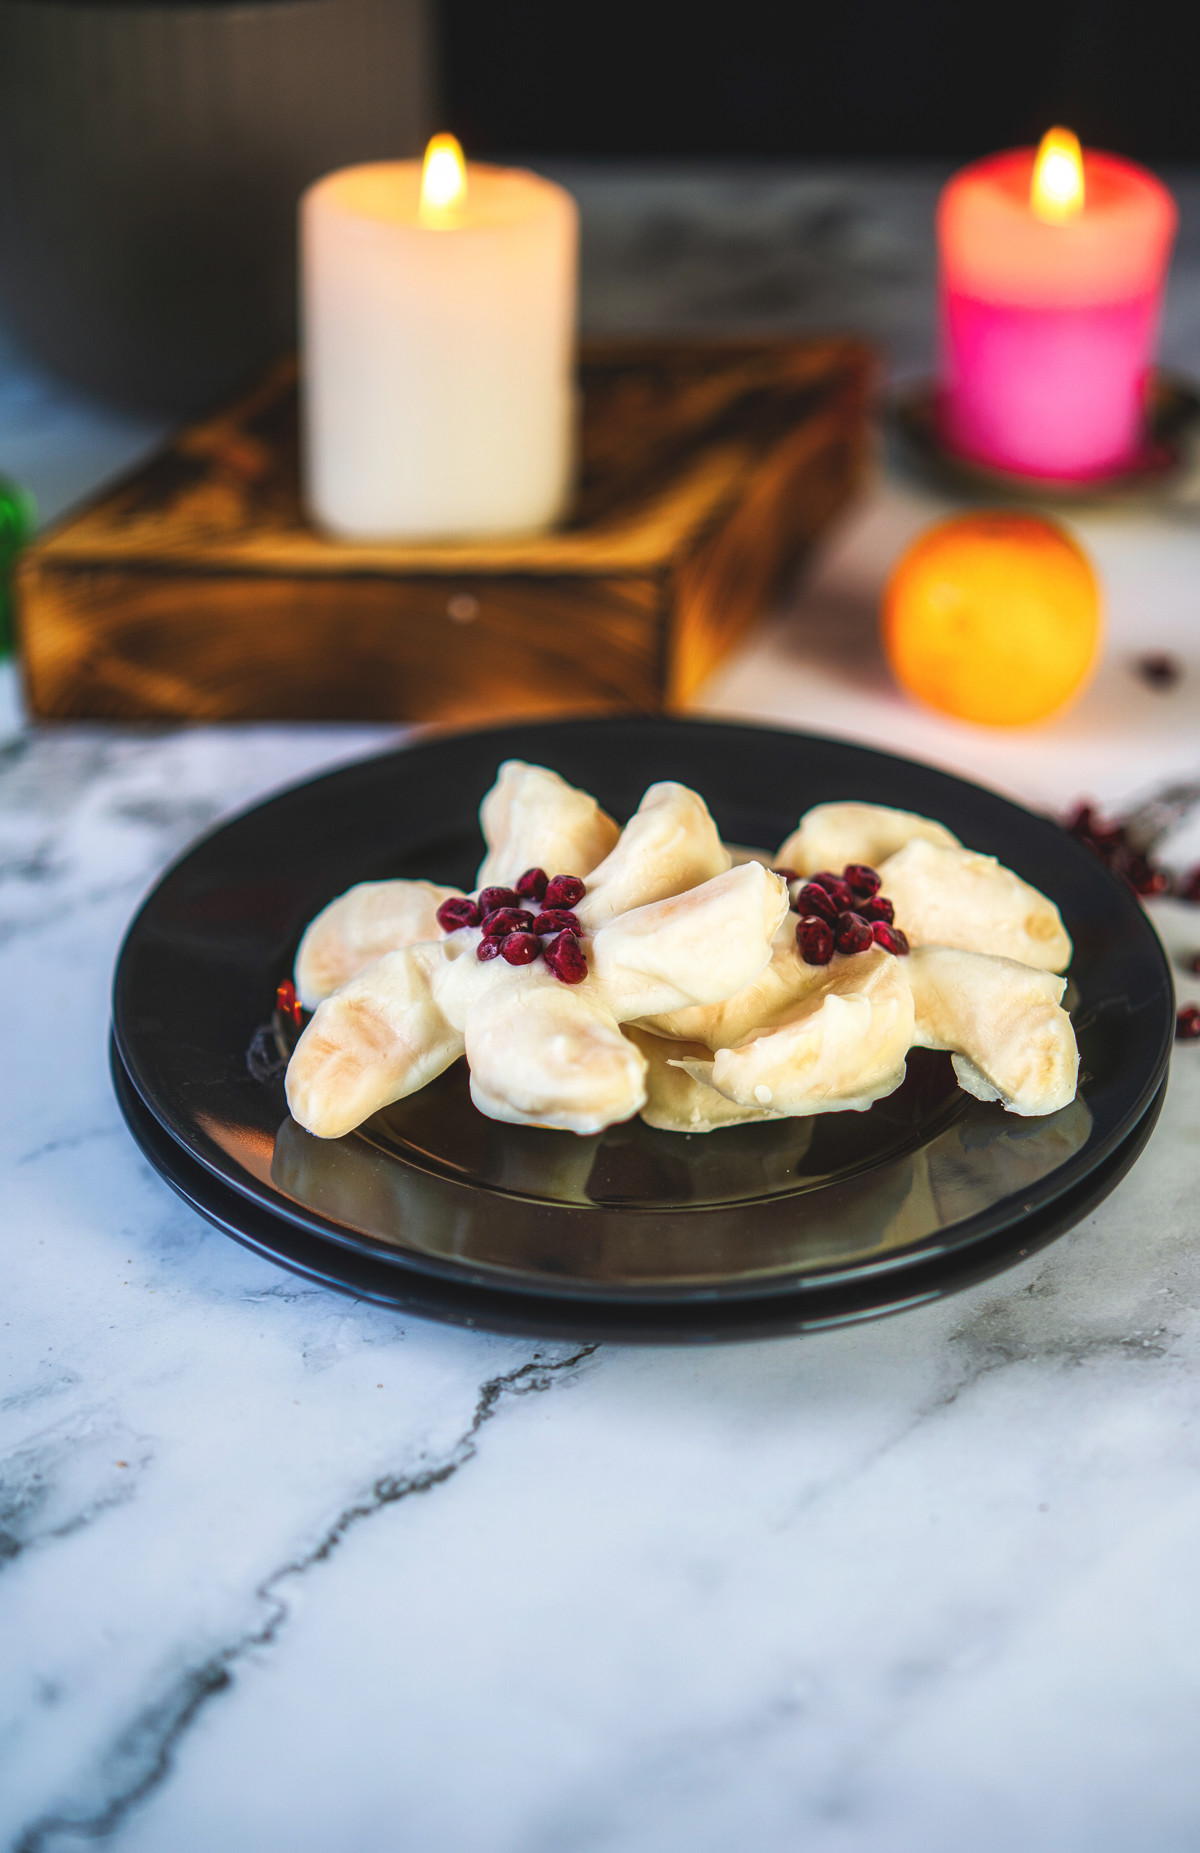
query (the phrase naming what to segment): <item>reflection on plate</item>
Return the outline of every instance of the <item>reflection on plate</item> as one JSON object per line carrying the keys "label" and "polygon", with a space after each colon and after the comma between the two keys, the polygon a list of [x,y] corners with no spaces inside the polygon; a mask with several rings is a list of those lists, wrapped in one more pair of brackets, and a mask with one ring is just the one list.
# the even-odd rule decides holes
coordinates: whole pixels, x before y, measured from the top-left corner
{"label": "reflection on plate", "polygon": [[1097,1207],[1143,1151],[1161,1109],[1165,1083],[1128,1139],[1066,1195],[997,1234],[948,1255],[936,1254],[886,1276],[852,1270],[841,1279],[801,1281],[793,1291],[750,1298],[710,1297],[678,1303],[557,1298],[552,1292],[531,1296],[418,1273],[312,1234],[240,1195],[189,1156],[164,1130],[134,1091],[114,1046],[111,1059],[116,1093],[135,1139],[150,1162],[186,1202],[244,1246],[297,1274],[363,1300],[469,1327],[582,1341],[625,1341],[641,1343],[703,1343],[827,1330],[919,1306],[989,1278],[1039,1250]]}
{"label": "reflection on plate", "polygon": [[[1170,1048],[1174,1012],[1169,972],[1157,939],[1133,897],[1054,824],[938,771],[834,741],[708,722],[634,718],[539,724],[434,739],[281,794],[200,842],[151,895],[125,941],[115,985],[114,1036],[129,1082],[186,1170],[209,1177],[217,1194],[338,1253],[333,1278],[349,1256],[425,1279],[430,1295],[461,1289],[527,1304],[530,1329],[546,1330],[547,1308],[582,1302],[711,1319],[715,1302],[733,1307],[853,1283],[865,1309],[897,1302],[903,1280],[943,1259],[960,1278],[1003,1232],[1055,1221],[1115,1171],[1159,1091]],[[1084,1069],[1079,1098],[1048,1119],[1019,1119],[958,1091],[947,1057],[916,1050],[903,1088],[865,1113],[751,1124],[696,1136],[658,1132],[636,1121],[588,1139],[484,1120],[469,1104],[463,1065],[341,1141],[315,1141],[288,1118],[282,1092],[281,1025],[264,1020],[306,920],[354,880],[416,874],[463,885],[481,853],[474,808],[506,756],[550,764],[624,818],[653,779],[673,778],[706,790],[726,841],[780,842],[809,805],[831,797],[880,800],[942,819],[968,844],[993,854],[1057,901],[1076,946],[1070,994]],[[411,1305],[410,1280],[394,1296]]]}
{"label": "reflection on plate", "polygon": [[[417,1126],[437,1131],[427,1142],[455,1155],[466,1181],[510,1200],[474,1235],[469,1256],[476,1266],[561,1290],[618,1284],[671,1292],[737,1279],[758,1292],[780,1276],[882,1261],[987,1212],[998,1199],[1021,1193],[1055,1173],[1087,1143],[1092,1117],[1084,1099],[1045,1119],[1017,1119],[956,1090],[948,1059],[917,1050],[904,1088],[866,1114],[741,1126],[712,1136],[657,1133],[636,1120],[591,1138],[504,1126],[473,1111],[463,1064],[443,1077]],[[398,1107],[341,1141],[321,1141],[286,1118],[276,1133],[271,1181],[295,1203],[372,1239],[452,1260],[459,1253],[458,1232],[429,1176],[435,1164]],[[557,1220],[548,1226],[530,1210],[548,1205],[619,1212],[637,1208],[676,1211],[647,1241],[644,1219],[626,1214],[583,1215],[564,1248]]]}

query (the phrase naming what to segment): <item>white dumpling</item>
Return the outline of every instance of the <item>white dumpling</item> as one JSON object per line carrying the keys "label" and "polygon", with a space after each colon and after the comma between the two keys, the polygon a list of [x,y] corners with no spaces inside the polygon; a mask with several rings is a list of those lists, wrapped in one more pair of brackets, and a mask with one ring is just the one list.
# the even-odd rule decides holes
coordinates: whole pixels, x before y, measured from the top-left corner
{"label": "white dumpling", "polygon": [[662,1038],[635,1026],[627,1026],[624,1032],[646,1059],[646,1102],[641,1111],[641,1118],[654,1129],[687,1134],[706,1133],[728,1127],[783,1117],[767,1108],[740,1106],[689,1072],[681,1063],[706,1060],[708,1053],[702,1044]]}
{"label": "white dumpling", "polygon": [[1075,1098],[1078,1078],[1078,1049],[1070,1018],[1060,1005],[1065,979],[1006,958],[932,945],[914,950],[906,961],[915,1005],[914,1045],[953,1052],[953,1065],[961,1087],[981,1100],[1000,1100],[1009,1111],[1022,1116],[1039,1116],[1057,1111]]}
{"label": "white dumpling", "polygon": [[906,1054],[912,1042],[914,1007],[902,960],[878,949],[855,955],[837,955],[821,970],[821,984],[785,1011],[780,1020],[747,1036],[733,1048],[720,1048],[708,1063],[687,1063],[688,1071],[743,1106],[757,1105],[798,1117],[833,1111],[861,1111],[896,1089],[904,1079]]}
{"label": "white dumpling", "polygon": [[415,879],[359,883],[323,909],[308,926],[297,950],[293,979],[298,997],[306,1009],[313,1010],[326,997],[386,953],[442,937],[436,911],[445,900],[461,894],[461,890]]}
{"label": "white dumpling", "polygon": [[618,1021],[636,1019],[727,998],[752,981],[769,964],[774,936],[787,911],[787,884],[756,862],[729,870],[697,887],[625,913],[601,926],[592,943],[590,965],[595,980]]}
{"label": "white dumpling", "polygon": [[826,870],[838,873],[849,863],[860,863],[874,867],[915,839],[952,847],[959,841],[944,825],[917,814],[868,803],[841,802],[816,805],[804,815],[797,830],[781,844],[774,866],[793,869],[803,876]]}
{"label": "white dumpling", "polygon": [[550,876],[561,874],[587,875],[607,856],[619,837],[619,828],[590,795],[571,786],[553,771],[512,759],[501,766],[495,783],[480,806],[480,823],[488,848],[475,880],[477,887],[512,884],[529,867],[540,867]]}
{"label": "white dumpling", "polygon": [[894,903],[896,920],[913,945],[938,945],[991,954],[1050,971],[1063,971],[1070,961],[1073,946],[1053,902],[992,857],[963,849],[913,840],[879,867],[883,893]]}
{"label": "white dumpling", "polygon": [[694,887],[730,869],[731,857],[702,798],[682,784],[668,781],[649,786],[638,809],[625,826],[616,845],[606,859],[588,872],[585,896],[575,910],[586,931],[593,931],[615,916]]}
{"label": "white dumpling", "polygon": [[660,1037],[694,1041],[712,1050],[736,1044],[753,1031],[776,1021],[788,1007],[810,992],[823,987],[825,968],[805,964],[798,953],[795,936],[797,916],[789,911],[773,937],[770,962],[751,982],[725,1001],[691,1007],[646,1018],[639,1026]]}
{"label": "white dumpling", "polygon": [[337,1138],[354,1129],[376,1111],[424,1087],[463,1053],[463,1035],[450,1025],[434,998],[432,980],[444,957],[442,944],[419,945],[389,953],[319,1004],[292,1053],[285,1080],[288,1107],[297,1122],[319,1138]]}
{"label": "white dumpling", "polygon": [[645,1103],[645,1057],[621,1032],[608,1009],[589,985],[565,986],[546,971],[526,968],[524,985],[502,985],[479,1002],[467,1019],[466,1044],[472,1101],[483,1114],[497,1120],[591,1135],[634,1116]]}

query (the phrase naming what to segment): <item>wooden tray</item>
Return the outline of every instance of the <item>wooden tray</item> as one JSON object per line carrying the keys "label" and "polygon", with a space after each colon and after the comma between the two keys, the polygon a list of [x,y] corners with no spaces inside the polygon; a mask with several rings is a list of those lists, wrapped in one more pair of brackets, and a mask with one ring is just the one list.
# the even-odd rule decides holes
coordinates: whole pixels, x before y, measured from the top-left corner
{"label": "wooden tray", "polygon": [[352,545],[329,540],[306,522],[298,492],[295,366],[284,363],[239,402],[182,431],[167,449],[26,551],[17,574],[18,635],[29,708],[37,717],[139,719],[405,719],[461,722],[564,710],[664,709],[684,703],[769,601],[783,574],[852,493],[864,462],[867,398],[874,371],[870,350],[848,339],[592,343],[582,350],[582,479],[575,509],[563,527],[544,535],[454,546]]}

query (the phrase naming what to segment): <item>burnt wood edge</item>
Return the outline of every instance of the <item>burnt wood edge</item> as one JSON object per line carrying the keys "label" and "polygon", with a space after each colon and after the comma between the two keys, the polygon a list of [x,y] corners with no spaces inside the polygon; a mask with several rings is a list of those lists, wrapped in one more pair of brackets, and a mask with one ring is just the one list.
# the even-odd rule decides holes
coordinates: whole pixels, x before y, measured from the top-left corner
{"label": "burnt wood edge", "polygon": [[[175,433],[140,462],[109,478],[92,493],[70,506],[23,551],[22,562],[52,552],[57,539],[79,523],[118,500],[175,462],[209,463],[241,473],[240,457],[248,445],[261,450],[260,442],[248,435],[247,427],[298,386],[298,360],[294,354],[279,359],[256,383]],[[735,359],[738,355],[785,354],[805,365],[788,377],[791,387],[824,381],[835,391],[847,385],[860,387],[864,406],[877,387],[880,368],[874,348],[856,336],[821,335],[747,338],[738,336],[603,338],[581,340],[578,351],[580,367],[633,366],[685,356]],[[364,563],[363,572],[394,576],[396,567],[373,567]],[[151,569],[163,565],[157,556],[146,556]],[[87,559],[78,557],[72,563],[85,570]]]}

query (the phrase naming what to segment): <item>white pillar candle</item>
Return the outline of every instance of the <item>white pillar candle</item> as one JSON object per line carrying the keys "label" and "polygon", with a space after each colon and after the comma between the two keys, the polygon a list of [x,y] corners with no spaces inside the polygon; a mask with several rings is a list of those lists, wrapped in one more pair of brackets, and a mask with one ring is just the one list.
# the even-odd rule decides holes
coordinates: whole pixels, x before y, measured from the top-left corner
{"label": "white pillar candle", "polygon": [[304,470],[307,502],[315,521],[336,536],[358,540],[457,538],[536,531],[560,518],[571,488],[574,423],[573,368],[578,230],[576,204],[565,190],[529,172],[462,162],[452,138],[437,137],[425,161],[375,163],[340,170],[313,184],[301,201]]}

